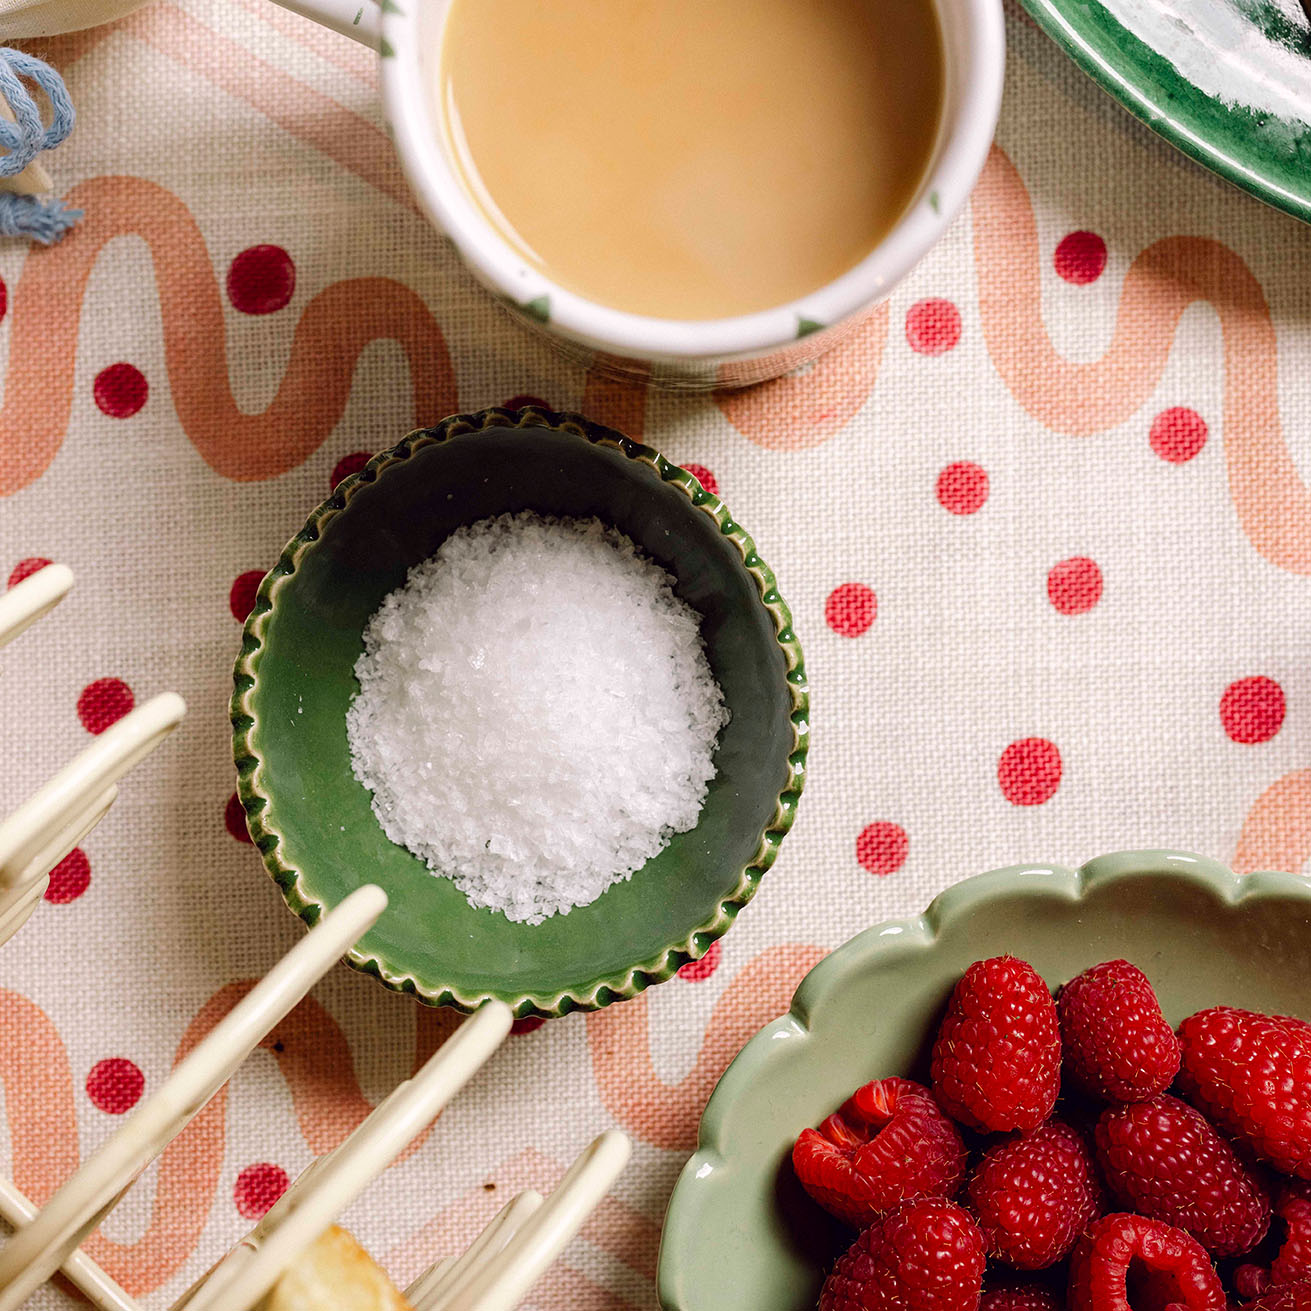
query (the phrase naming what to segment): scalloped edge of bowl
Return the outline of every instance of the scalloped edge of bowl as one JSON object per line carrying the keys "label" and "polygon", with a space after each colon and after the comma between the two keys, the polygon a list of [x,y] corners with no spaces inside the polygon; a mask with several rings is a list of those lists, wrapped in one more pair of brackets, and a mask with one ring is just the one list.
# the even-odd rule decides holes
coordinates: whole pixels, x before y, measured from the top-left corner
{"label": "scalloped edge of bowl", "polygon": [[[1016,865],[969,877],[941,892],[920,915],[881,922],[847,940],[814,966],[799,983],[787,1013],[759,1030],[738,1052],[714,1088],[700,1119],[697,1148],[680,1172],[667,1206],[657,1267],[657,1297],[664,1311],[683,1311],[663,1236],[672,1228],[684,1228],[683,1214],[695,1204],[695,1183],[732,1164],[719,1146],[723,1129],[775,1059],[780,1035],[805,1043],[811,1034],[811,1017],[850,975],[872,967],[873,962],[930,950],[946,925],[968,917],[977,906],[1003,893],[1079,902],[1093,889],[1146,875],[1168,875],[1208,892],[1219,905],[1234,906],[1251,899],[1290,898],[1311,902],[1311,880],[1299,875],[1263,872],[1240,876],[1218,860],[1178,851],[1145,849],[1119,852],[1097,857],[1074,869],[1058,865]],[[788,1041],[787,1059],[796,1059],[795,1041]]]}
{"label": "scalloped edge of bowl", "polygon": [[252,839],[290,909],[312,927],[329,908],[305,891],[301,872],[282,857],[284,841],[262,782],[264,763],[251,739],[257,720],[252,702],[265,635],[282,581],[294,574],[305,553],[313,548],[325,525],[343,511],[356,492],[426,447],[496,428],[538,428],[571,433],[594,445],[607,447],[651,468],[660,479],[681,491],[695,509],[707,515],[735,546],[773,623],[776,641],[784,657],[792,730],[787,779],[752,860],[741,869],[736,887],[720,903],[714,916],[647,960],[576,990],[566,989],[550,994],[490,991],[471,994],[453,986],[429,988],[408,972],[391,967],[378,956],[353,949],[345,958],[352,967],[374,977],[390,989],[412,995],[425,1004],[470,1012],[491,998],[510,1004],[517,1017],[554,1018],[576,1010],[597,1010],[670,978],[681,966],[700,958],[731,926],[739,911],[751,900],[792,825],[803,788],[809,737],[809,697],[802,650],[794,632],[791,611],[779,592],[773,572],[757,552],[752,538],[733,520],[726,506],[691,474],[643,444],[579,415],[532,406],[513,411],[498,407],[449,417],[431,428],[415,430],[346,479],[311,514],[260,584],[255,603],[243,629],[241,649],[234,666],[234,692],[229,706],[239,793]]}

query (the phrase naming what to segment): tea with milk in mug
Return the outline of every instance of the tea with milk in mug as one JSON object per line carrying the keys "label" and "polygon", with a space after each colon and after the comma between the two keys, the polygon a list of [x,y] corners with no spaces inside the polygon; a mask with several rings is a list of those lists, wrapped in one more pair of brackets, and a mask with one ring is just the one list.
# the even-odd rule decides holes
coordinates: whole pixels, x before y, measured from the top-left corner
{"label": "tea with milk in mug", "polygon": [[854,267],[882,241],[914,199],[934,148],[943,97],[943,45],[932,0],[453,0],[445,28],[436,109],[468,192],[526,262],[563,287],[608,307],[660,318],[704,320],[748,314],[800,299]]}

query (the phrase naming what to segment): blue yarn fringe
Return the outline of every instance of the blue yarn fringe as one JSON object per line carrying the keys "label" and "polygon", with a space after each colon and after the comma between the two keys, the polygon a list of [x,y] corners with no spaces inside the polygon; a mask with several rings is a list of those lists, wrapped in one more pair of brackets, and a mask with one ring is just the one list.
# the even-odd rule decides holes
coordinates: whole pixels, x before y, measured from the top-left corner
{"label": "blue yarn fringe", "polygon": [[[14,176],[28,166],[41,152],[62,144],[74,126],[74,109],[61,77],[47,63],[14,48],[0,48],[0,95],[14,114],[14,122],[0,117],[0,177]],[[58,240],[81,216],[81,211],[67,209],[61,200],[0,191],[0,236],[22,236],[48,245]],[[24,78],[36,84],[45,94],[51,106],[51,123],[43,123],[39,106],[22,82]]]}
{"label": "blue yarn fringe", "polygon": [[62,200],[0,192],[0,236],[24,237],[48,246],[57,241],[82,217],[83,211],[66,208]]}

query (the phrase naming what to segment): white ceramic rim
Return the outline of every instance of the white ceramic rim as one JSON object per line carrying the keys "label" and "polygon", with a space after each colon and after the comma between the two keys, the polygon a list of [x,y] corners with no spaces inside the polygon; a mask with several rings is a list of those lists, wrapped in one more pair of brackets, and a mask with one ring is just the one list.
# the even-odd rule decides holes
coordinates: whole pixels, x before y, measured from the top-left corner
{"label": "white ceramic rim", "polygon": [[748,315],[716,320],[674,320],[643,316],[600,305],[562,287],[529,266],[487,220],[449,164],[433,124],[428,89],[422,76],[418,24],[424,5],[436,10],[442,25],[453,0],[388,0],[382,5],[380,75],[385,113],[401,162],[420,203],[436,226],[449,236],[472,271],[494,292],[522,307],[549,298],[549,329],[595,349],[621,357],[660,358],[683,362],[753,357],[788,347],[810,331],[840,323],[885,298],[940,237],[962,209],[981,170],[992,140],[1000,108],[1005,56],[1004,20],[1000,0],[935,0],[944,38],[947,78],[946,105],[935,156],[916,197],[887,238],[860,263],[833,282],[789,304]]}

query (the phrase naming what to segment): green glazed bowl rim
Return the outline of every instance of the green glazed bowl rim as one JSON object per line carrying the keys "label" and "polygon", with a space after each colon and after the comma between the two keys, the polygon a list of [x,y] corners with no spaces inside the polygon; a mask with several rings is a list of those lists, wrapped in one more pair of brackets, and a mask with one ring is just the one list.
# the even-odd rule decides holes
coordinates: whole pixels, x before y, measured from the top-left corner
{"label": "green glazed bowl rim", "polygon": [[[657,1271],[657,1295],[665,1311],[682,1311],[681,1255],[667,1240],[671,1232],[685,1233],[702,1203],[698,1182],[714,1172],[732,1169],[732,1163],[721,1147],[728,1124],[748,1111],[747,1101],[776,1060],[796,1060],[796,1042],[810,1040],[812,1016],[846,986],[847,979],[887,960],[931,951],[946,926],[969,917],[978,907],[998,897],[1016,895],[1080,903],[1091,891],[1143,877],[1168,877],[1208,893],[1219,906],[1234,906],[1253,899],[1288,898],[1311,902],[1311,880],[1296,874],[1263,872],[1240,876],[1215,859],[1177,851],[1148,849],[1117,852],[1096,858],[1075,869],[1053,864],[1012,866],[967,878],[941,892],[920,915],[881,922],[855,935],[818,962],[803,978],[794,994],[789,1011],[757,1032],[742,1047],[715,1087],[700,1120],[697,1148],[679,1174],[666,1211]],[[787,1044],[774,1041],[786,1034]]]}
{"label": "green glazed bowl rim", "polygon": [[352,949],[345,958],[353,968],[377,978],[383,985],[435,1006],[450,1006],[468,1013],[493,997],[510,1005],[517,1015],[558,1016],[573,1010],[596,1010],[668,979],[683,965],[702,956],[728,929],[755,892],[793,822],[804,783],[809,734],[809,700],[802,650],[793,630],[791,612],[778,590],[774,573],[759,555],[749,534],[734,521],[720,498],[705,489],[694,475],[670,462],[652,448],[576,414],[529,406],[514,411],[500,407],[448,417],[433,427],[415,430],[346,479],[313,511],[260,584],[254,606],[244,625],[241,649],[234,666],[234,688],[230,709],[238,789],[250,835],[289,908],[312,927],[329,908],[306,890],[300,871],[283,856],[284,838],[274,812],[275,802],[263,782],[264,762],[254,740],[257,720],[254,698],[265,637],[283,580],[291,577],[330,521],[345,510],[356,493],[426,448],[495,429],[538,428],[573,434],[591,445],[611,449],[652,470],[664,482],[683,492],[692,508],[710,518],[736,549],[773,624],[775,639],[784,659],[792,739],[787,758],[787,778],[779,793],[773,817],[762,832],[753,859],[741,868],[735,887],[719,903],[713,916],[646,960],[590,984],[585,990],[566,989],[547,995],[527,993],[467,992],[451,985],[434,989],[376,955]]}

